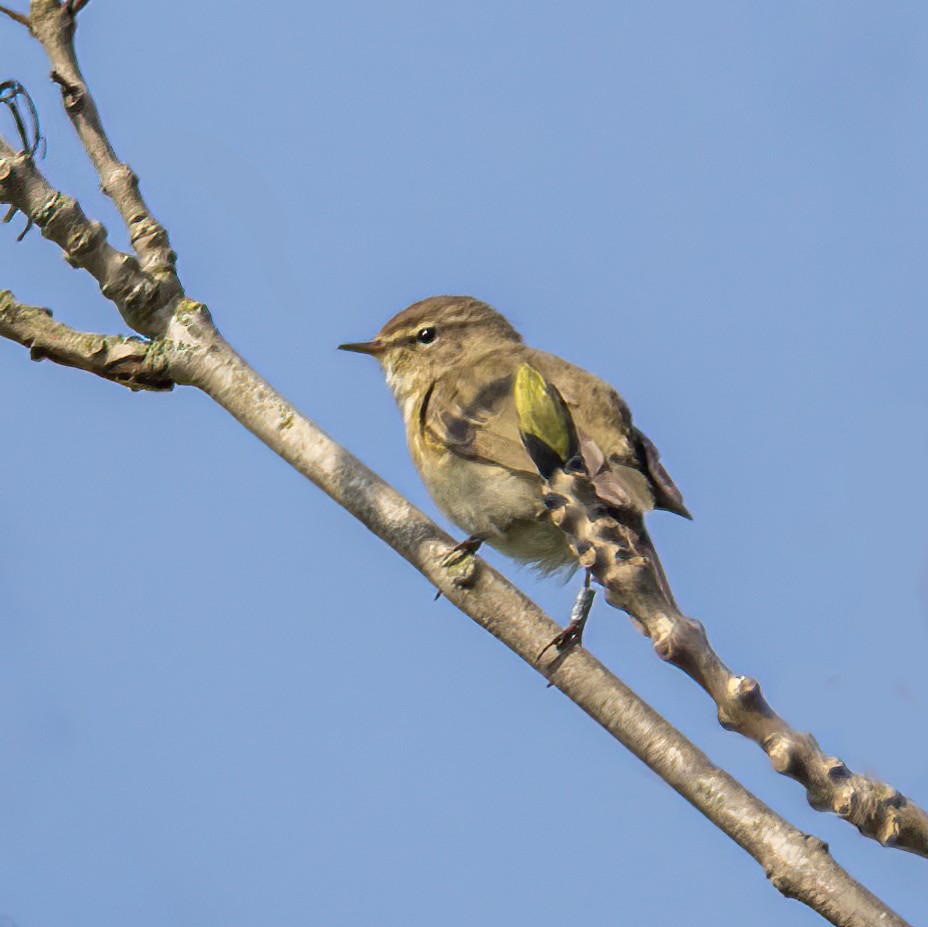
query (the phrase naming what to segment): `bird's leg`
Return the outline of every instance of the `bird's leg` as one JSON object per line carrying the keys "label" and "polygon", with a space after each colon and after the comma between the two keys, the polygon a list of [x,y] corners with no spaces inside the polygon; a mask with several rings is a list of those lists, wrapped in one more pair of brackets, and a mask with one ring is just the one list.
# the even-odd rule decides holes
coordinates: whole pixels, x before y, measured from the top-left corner
{"label": "bird's leg", "polygon": [[545,653],[554,646],[559,651],[582,643],[582,635],[592,607],[595,591],[591,586],[591,573],[587,571],[584,585],[578,594],[571,612],[569,624],[541,650],[536,659],[536,663],[540,662]]}
{"label": "bird's leg", "polygon": [[[467,587],[474,582],[476,567],[476,562],[474,556],[485,539],[479,536],[473,535],[459,543],[441,557],[438,562],[440,567],[448,571],[455,585]],[[439,598],[441,594],[440,590],[435,598]]]}

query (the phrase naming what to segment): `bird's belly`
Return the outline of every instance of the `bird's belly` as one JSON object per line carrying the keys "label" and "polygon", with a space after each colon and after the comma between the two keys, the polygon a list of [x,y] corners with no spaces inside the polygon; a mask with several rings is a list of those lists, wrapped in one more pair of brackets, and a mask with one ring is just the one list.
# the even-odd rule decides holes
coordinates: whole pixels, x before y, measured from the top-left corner
{"label": "bird's belly", "polygon": [[496,549],[518,561],[537,565],[541,570],[550,571],[575,565],[576,561],[570,551],[564,533],[551,523],[541,498],[541,479],[531,475],[463,458],[450,451],[420,470],[425,483],[435,502],[448,518],[470,535],[483,538]]}

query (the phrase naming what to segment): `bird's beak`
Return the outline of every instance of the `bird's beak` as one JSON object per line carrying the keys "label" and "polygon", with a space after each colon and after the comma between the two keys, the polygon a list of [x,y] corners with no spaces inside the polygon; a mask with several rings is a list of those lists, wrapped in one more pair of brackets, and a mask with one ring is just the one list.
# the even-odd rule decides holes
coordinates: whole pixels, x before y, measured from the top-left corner
{"label": "bird's beak", "polygon": [[376,356],[380,354],[386,347],[384,343],[378,339],[371,340],[373,341],[354,343],[340,344],[337,349]]}

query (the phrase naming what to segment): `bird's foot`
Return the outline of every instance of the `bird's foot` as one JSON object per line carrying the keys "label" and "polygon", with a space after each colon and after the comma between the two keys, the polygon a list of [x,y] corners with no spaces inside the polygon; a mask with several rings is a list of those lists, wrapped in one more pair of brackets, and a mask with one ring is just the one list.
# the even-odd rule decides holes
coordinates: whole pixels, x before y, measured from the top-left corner
{"label": "bird's foot", "polygon": [[483,538],[476,536],[471,536],[460,542],[440,558],[439,565],[446,569],[454,566],[476,553],[483,543]]}
{"label": "bird's foot", "polygon": [[536,663],[540,663],[542,658],[547,651],[554,647],[560,653],[569,648],[582,643],[582,637],[585,622],[571,622],[542,649],[538,654],[536,658]]}
{"label": "bird's foot", "polygon": [[456,545],[439,559],[439,566],[446,571],[455,585],[461,587],[468,587],[476,580],[477,562],[475,555],[483,542],[482,538],[471,536]]}
{"label": "bird's foot", "polygon": [[595,591],[589,586],[589,573],[586,583],[578,595],[572,610],[569,624],[541,650],[536,658],[536,663],[540,663],[545,653],[553,647],[559,654],[572,647],[580,645],[582,641],[583,632],[591,610]]}

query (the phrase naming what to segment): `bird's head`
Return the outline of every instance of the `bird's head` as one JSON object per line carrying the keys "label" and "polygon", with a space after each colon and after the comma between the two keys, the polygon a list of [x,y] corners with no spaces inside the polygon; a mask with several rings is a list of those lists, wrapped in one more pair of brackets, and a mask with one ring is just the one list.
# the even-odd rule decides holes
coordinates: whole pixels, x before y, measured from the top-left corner
{"label": "bird's head", "polygon": [[434,296],[415,303],[397,314],[387,322],[372,341],[342,344],[339,349],[372,355],[378,359],[384,369],[388,383],[402,407],[411,398],[421,396],[437,378],[451,369],[469,363],[502,344],[521,342],[521,337],[503,316],[487,304],[469,296]]}

